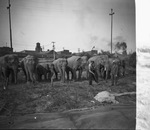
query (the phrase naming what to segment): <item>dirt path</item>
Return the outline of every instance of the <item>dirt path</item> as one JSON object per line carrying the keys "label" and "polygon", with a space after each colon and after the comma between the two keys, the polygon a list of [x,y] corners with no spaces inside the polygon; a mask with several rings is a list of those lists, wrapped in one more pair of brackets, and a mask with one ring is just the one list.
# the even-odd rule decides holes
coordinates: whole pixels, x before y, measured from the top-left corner
{"label": "dirt path", "polygon": [[61,128],[67,129],[71,129],[75,128],[82,129],[94,128],[103,129],[134,129],[135,127],[135,106],[121,105],[112,105],[114,106],[109,107],[111,106],[100,107],[95,109],[79,111],[67,111],[59,113],[39,113],[31,114],[23,116],[18,116],[15,120],[13,125],[8,128],[19,129],[63,129]]}

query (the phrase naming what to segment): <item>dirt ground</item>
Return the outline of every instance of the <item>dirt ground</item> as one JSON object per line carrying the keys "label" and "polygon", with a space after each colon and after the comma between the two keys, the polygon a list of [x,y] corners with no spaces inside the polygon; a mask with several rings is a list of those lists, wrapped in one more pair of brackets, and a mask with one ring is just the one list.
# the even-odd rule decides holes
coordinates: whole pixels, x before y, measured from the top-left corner
{"label": "dirt ground", "polygon": [[[9,114],[14,117],[28,114],[41,113],[45,113],[62,112],[67,110],[83,108],[99,107],[104,106],[109,106],[113,105],[112,103],[108,103],[106,102],[100,103],[94,99],[94,96],[100,92],[105,90],[113,93],[134,92],[136,91],[136,75],[134,74],[128,74],[124,77],[121,77],[118,82],[118,86],[111,86],[111,82],[109,79],[108,82],[101,80],[100,84],[98,86],[93,80],[93,86],[89,86],[88,84],[88,80],[84,80],[75,82],[71,81],[66,83],[61,83],[60,81],[56,81],[54,82],[54,86],[52,87],[48,81],[46,83],[45,81],[34,84],[30,83],[31,84],[26,84],[23,78],[21,72],[19,76],[19,81],[17,85],[9,85],[9,87],[8,91],[1,92],[1,98],[5,99],[6,103],[5,107],[6,109],[1,111],[0,114],[1,116],[5,116]],[[116,97],[116,99],[119,103],[120,104],[127,105],[136,106],[136,95],[126,95],[122,96]]]}

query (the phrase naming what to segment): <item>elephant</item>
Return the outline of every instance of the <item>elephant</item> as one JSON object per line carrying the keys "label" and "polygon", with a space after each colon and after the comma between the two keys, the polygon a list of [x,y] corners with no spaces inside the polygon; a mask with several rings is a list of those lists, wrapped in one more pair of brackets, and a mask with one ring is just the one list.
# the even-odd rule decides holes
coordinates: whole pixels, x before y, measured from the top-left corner
{"label": "elephant", "polygon": [[[104,67],[103,73],[107,73],[106,74],[105,78],[103,75],[103,79],[104,77],[107,82],[107,78],[108,79],[110,75],[112,70],[111,69],[113,65],[114,60],[115,62],[119,67],[120,62],[119,58],[113,57],[111,58],[107,58],[109,59],[105,62]],[[118,72],[119,74],[119,71]]]}
{"label": "elephant", "polygon": [[126,55],[120,54],[116,52],[113,56],[114,57],[118,58],[119,60],[119,68],[118,75],[121,76],[121,75],[125,76],[126,60],[128,61],[128,56]]}
{"label": "elephant", "polygon": [[71,71],[72,75],[72,79],[75,80],[77,79],[76,71],[79,71],[78,77],[79,81],[81,78],[81,73],[82,67],[81,69],[82,60],[80,56],[72,56],[68,58],[67,57],[68,65],[66,70],[67,76],[68,81],[69,79],[69,71]]}
{"label": "elephant", "polygon": [[81,76],[83,73],[83,71],[86,71],[85,79],[86,78],[87,80],[88,76],[88,56],[82,56],[81,59],[82,60],[81,65]]}
{"label": "elephant", "polygon": [[[119,68],[119,70],[122,69],[122,75],[125,76],[125,70],[126,64],[124,59],[120,59]],[[120,77],[120,72],[119,75]]]}
{"label": "elephant", "polygon": [[19,59],[17,55],[15,54],[7,54],[7,55],[0,57],[0,75],[2,79],[4,84],[4,88],[7,88],[9,80],[9,77],[11,73],[12,75],[12,80],[13,78],[15,85],[17,82],[17,76],[19,63]]}
{"label": "elephant", "polygon": [[26,81],[29,82],[31,80],[33,84],[37,79],[37,76],[36,67],[38,63],[38,58],[34,56],[30,55],[27,55],[27,56],[23,58],[20,62],[20,66],[22,67],[22,71],[23,70],[26,77]]}
{"label": "elephant", "polygon": [[122,73],[123,77],[125,74],[125,60],[123,59],[118,58],[120,57],[111,57],[113,58],[109,58],[108,62],[105,63],[105,69],[106,75],[105,79],[107,80],[109,75],[109,71],[112,71],[110,69],[112,65],[112,62],[115,61],[118,66],[118,72],[117,76],[120,77]]}
{"label": "elephant", "polygon": [[60,73],[62,83],[63,82],[65,82],[65,76],[66,68],[68,64],[67,59],[65,58],[59,58],[55,60],[51,63],[55,66],[54,67],[56,78],[57,80],[58,78],[58,73]]}
{"label": "elephant", "polygon": [[106,64],[104,63],[108,62],[108,56],[106,55],[96,55],[94,56],[90,58],[89,57],[88,63],[91,63],[89,62],[94,61],[95,71],[97,75],[96,76],[98,77],[98,81],[99,81],[101,76],[102,78],[104,74],[104,71],[103,71]]}
{"label": "elephant", "polygon": [[36,69],[38,80],[39,81],[43,80],[42,79],[42,75],[44,75],[44,79],[46,80],[50,77],[48,77],[50,74],[51,73],[50,70],[49,64],[41,63],[39,64],[37,64]]}

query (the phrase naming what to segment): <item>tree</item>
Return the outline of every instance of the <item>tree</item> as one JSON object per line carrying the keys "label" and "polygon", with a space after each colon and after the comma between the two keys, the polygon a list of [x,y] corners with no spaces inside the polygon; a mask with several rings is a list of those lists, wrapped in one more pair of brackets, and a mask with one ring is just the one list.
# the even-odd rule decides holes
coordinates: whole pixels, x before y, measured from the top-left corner
{"label": "tree", "polygon": [[121,53],[126,54],[128,53],[126,51],[127,47],[127,46],[126,42],[117,42],[115,46],[115,50],[118,51],[122,50],[123,52]]}
{"label": "tree", "polygon": [[100,50],[102,51],[98,54],[101,55],[107,55],[108,57],[112,57],[112,54],[108,51]]}
{"label": "tree", "polygon": [[129,65],[135,68],[136,68],[136,52],[132,52],[134,53],[130,54],[129,59]]}

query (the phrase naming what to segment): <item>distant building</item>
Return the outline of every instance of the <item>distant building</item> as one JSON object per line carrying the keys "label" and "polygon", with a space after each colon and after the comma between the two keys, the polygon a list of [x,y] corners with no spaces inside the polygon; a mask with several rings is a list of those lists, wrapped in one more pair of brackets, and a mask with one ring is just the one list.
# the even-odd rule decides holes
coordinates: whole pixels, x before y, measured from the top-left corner
{"label": "distant building", "polygon": [[41,58],[48,58],[53,59],[54,57],[55,54],[55,59],[59,58],[58,57],[57,51],[56,53],[54,50],[49,50],[51,51],[45,51],[38,53],[38,57]]}
{"label": "distant building", "polygon": [[40,57],[40,54],[38,53],[42,52],[42,49],[39,42],[37,43],[36,44],[35,50],[24,50],[16,53],[21,57],[24,57],[28,55],[33,55],[39,57]]}
{"label": "distant building", "polygon": [[24,53],[25,53],[29,55],[35,55],[39,53],[33,50],[24,50],[19,52]]}
{"label": "distant building", "polygon": [[92,50],[90,51],[85,51],[78,53],[74,53],[74,55],[79,55],[79,56],[83,54],[88,54],[92,56],[95,55],[99,54],[98,53],[98,51],[96,50]]}
{"label": "distant building", "polygon": [[39,42],[35,44],[37,45],[36,46],[35,51],[38,52],[42,52],[42,49]]}
{"label": "distant building", "polygon": [[58,51],[58,53],[57,51],[58,57],[70,57],[72,53],[70,52],[68,51],[70,50],[64,50],[62,51]]}
{"label": "distant building", "polygon": [[17,52],[13,52],[13,54],[17,54],[20,59],[21,59],[27,56],[28,54],[27,53]]}
{"label": "distant building", "polygon": [[98,51],[96,50],[90,50],[92,51],[87,51],[84,53],[88,53],[90,55],[97,55],[98,53]]}
{"label": "distant building", "polygon": [[9,47],[0,47],[0,56],[1,56],[12,53],[13,51],[14,50]]}

